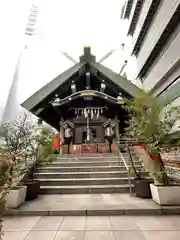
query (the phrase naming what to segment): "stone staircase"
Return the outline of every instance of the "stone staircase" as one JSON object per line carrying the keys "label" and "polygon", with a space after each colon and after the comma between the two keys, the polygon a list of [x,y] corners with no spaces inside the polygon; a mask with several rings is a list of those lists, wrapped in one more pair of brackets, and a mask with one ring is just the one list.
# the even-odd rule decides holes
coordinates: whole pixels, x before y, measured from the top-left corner
{"label": "stone staircase", "polygon": [[[56,160],[51,163],[47,165],[42,165],[37,168],[37,174],[36,179],[39,179],[41,182],[41,187],[40,194],[71,194],[104,193],[125,193],[129,192],[128,176],[127,171],[122,160],[115,154],[97,154],[89,154],[76,156],[74,155],[64,155],[60,156],[58,155]],[[136,158],[134,162],[137,169],[142,169],[142,165]],[[129,156],[127,153],[122,153],[127,163],[130,165]],[[143,173],[145,176],[146,172]]]}

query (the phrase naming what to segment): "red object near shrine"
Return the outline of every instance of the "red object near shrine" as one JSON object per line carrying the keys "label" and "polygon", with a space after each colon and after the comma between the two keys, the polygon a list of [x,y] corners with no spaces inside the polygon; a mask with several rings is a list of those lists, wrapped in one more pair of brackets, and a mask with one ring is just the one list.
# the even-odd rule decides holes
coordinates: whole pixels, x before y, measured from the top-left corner
{"label": "red object near shrine", "polygon": [[152,153],[150,154],[149,154],[151,159],[154,161],[159,161],[160,160],[160,156],[158,154]]}
{"label": "red object near shrine", "polygon": [[59,135],[55,135],[57,136],[54,136],[53,140],[52,149],[55,150],[60,150],[60,139]]}

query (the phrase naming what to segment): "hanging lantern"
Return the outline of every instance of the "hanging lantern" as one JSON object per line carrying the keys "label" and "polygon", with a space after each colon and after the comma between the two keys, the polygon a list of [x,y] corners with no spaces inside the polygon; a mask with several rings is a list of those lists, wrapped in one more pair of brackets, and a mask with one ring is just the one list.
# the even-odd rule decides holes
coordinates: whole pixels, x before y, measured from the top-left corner
{"label": "hanging lantern", "polygon": [[99,117],[99,113],[100,115],[99,109],[97,109],[97,114],[96,118],[98,119]]}
{"label": "hanging lantern", "polygon": [[93,109],[91,109],[91,119],[93,119],[94,113],[93,114]]}
{"label": "hanging lantern", "polygon": [[84,109],[84,115],[86,119],[88,117],[88,113],[87,109]]}
{"label": "hanging lantern", "polygon": [[79,116],[78,117],[79,114],[79,109],[76,109],[75,112],[77,119]]}
{"label": "hanging lantern", "polygon": [[76,86],[73,80],[71,84],[71,89],[72,93],[75,93],[76,91]]}
{"label": "hanging lantern", "polygon": [[102,80],[100,88],[100,91],[104,93],[105,89],[106,89],[106,85],[104,80]]}

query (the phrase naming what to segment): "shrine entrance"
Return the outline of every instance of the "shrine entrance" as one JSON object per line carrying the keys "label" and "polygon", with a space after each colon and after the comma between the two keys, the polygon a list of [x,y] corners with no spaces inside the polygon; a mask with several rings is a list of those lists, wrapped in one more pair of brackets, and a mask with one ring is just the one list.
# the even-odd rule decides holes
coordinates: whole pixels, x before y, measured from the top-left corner
{"label": "shrine entrance", "polygon": [[[69,125],[72,129],[72,139],[70,151],[72,153],[81,153],[92,152],[90,153],[100,152],[100,153],[109,151],[109,144],[106,138],[106,131],[107,127],[111,125],[112,130],[113,134],[113,145],[112,147],[113,151],[117,151],[116,143],[124,130],[126,113],[123,108],[116,109],[117,105],[109,102],[104,99],[102,99],[97,96],[93,96],[92,100],[87,102],[83,97],[78,98],[71,102],[71,105],[65,105],[61,107],[61,112],[65,111],[65,109],[69,109],[68,118],[67,120],[61,119],[60,123],[61,129],[60,127],[61,136],[64,136],[65,126]],[[67,146],[63,146],[63,152],[66,154]],[[122,115],[121,116],[121,123],[120,123],[118,114]],[[88,95],[90,95],[92,91],[87,91]]]}

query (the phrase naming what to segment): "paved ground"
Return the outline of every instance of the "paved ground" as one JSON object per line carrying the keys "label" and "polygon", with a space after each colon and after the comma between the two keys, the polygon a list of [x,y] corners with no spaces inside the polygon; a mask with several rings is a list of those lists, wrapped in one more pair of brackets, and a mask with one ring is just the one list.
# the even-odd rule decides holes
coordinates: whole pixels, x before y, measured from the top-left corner
{"label": "paved ground", "polygon": [[39,239],[48,240],[161,240],[180,240],[180,216],[158,216],[154,217],[150,216],[138,216],[98,217],[74,217],[48,216],[46,217],[33,217],[5,218],[4,225],[4,235],[3,240],[41,240]]}
{"label": "paved ground", "polygon": [[135,197],[130,197],[130,195],[128,194],[80,194],[70,195],[66,194],[68,195],[41,195],[36,199],[32,201],[26,203],[19,208],[21,209],[32,210],[36,209],[40,210],[41,209],[47,209],[49,210],[54,209],[58,210],[59,209],[83,209],[87,208],[108,207],[117,206],[125,209],[129,207],[133,208],[142,207],[142,206],[150,208],[150,207],[154,207],[159,208],[159,205],[153,202],[152,199],[143,199]]}
{"label": "paved ground", "polygon": [[147,214],[156,214],[167,213],[171,214],[176,213],[180,213],[180,206],[172,207],[162,207],[157,204],[151,199],[143,199],[135,197],[130,197],[129,194],[80,194],[70,195],[41,195],[35,200],[26,203],[21,206],[18,210],[17,215],[29,216],[60,215],[64,216],[67,215],[82,215],[108,215],[120,215],[125,214],[130,215]]}

